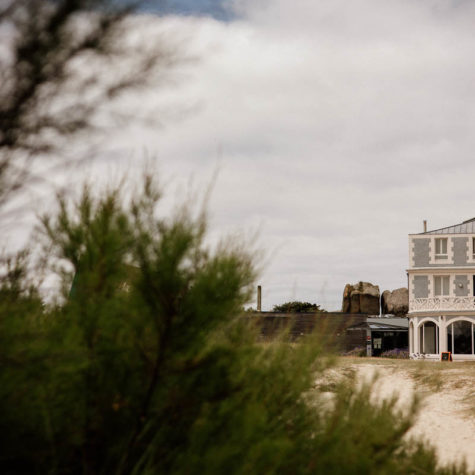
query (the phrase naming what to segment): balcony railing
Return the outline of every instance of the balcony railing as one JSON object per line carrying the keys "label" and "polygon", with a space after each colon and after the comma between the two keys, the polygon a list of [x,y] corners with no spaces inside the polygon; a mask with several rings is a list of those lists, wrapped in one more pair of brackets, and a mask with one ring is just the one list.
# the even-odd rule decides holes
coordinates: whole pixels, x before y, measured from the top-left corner
{"label": "balcony railing", "polygon": [[420,298],[409,300],[409,312],[438,311],[475,311],[475,297],[435,297],[431,298]]}

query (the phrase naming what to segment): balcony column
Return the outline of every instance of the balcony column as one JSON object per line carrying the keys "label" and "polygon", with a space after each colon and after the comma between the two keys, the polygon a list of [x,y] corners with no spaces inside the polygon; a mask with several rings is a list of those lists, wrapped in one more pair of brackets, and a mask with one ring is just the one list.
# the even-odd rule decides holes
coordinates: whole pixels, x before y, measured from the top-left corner
{"label": "balcony column", "polygon": [[447,329],[446,318],[445,316],[441,316],[440,318],[439,316],[439,352],[446,352],[447,350]]}
{"label": "balcony column", "polygon": [[420,326],[419,325],[418,319],[416,316],[414,319],[414,340],[413,338],[414,344],[414,353],[421,353],[421,349],[419,348],[420,344],[420,333],[422,330]]}

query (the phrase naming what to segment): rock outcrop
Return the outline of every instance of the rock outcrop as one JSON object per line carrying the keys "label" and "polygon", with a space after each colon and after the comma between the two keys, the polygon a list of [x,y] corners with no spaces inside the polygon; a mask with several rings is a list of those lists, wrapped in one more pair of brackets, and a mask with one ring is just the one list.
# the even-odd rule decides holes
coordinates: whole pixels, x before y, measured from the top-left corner
{"label": "rock outcrop", "polygon": [[380,311],[380,293],[379,286],[366,282],[358,282],[356,285],[346,284],[343,295],[342,312],[347,313],[366,313],[370,315],[379,315]]}
{"label": "rock outcrop", "polygon": [[382,293],[382,314],[392,314],[398,316],[405,316],[408,312],[408,305],[409,297],[407,288],[400,288],[392,291],[386,290]]}

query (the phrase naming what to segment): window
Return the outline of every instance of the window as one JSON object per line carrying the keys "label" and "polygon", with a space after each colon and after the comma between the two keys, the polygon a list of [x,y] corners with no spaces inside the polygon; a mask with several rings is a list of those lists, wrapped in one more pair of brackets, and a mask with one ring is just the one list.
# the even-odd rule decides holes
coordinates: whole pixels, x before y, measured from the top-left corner
{"label": "window", "polygon": [[439,339],[439,331],[438,327],[435,323],[431,322],[424,322],[419,329],[419,349],[420,353],[435,354],[439,353],[439,347],[438,343]]}
{"label": "window", "polygon": [[472,259],[475,260],[475,237],[473,237],[472,240]]}
{"label": "window", "polygon": [[475,329],[475,325],[468,321],[457,321],[447,326],[447,349],[454,354],[474,354]]}
{"label": "window", "polygon": [[450,277],[448,276],[434,276],[434,296],[448,296],[450,293],[449,287],[450,285]]}
{"label": "window", "polygon": [[447,243],[448,239],[446,238],[436,238],[435,241],[435,258],[438,259],[448,259],[447,247]]}

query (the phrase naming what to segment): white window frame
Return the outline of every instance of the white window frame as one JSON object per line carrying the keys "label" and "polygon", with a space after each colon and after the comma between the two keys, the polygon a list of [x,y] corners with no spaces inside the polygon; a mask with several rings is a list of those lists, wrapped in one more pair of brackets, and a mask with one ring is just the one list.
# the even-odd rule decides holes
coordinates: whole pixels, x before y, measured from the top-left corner
{"label": "white window frame", "polygon": [[[432,276],[431,289],[432,294],[434,298],[441,297],[449,297],[453,296],[453,280],[454,280],[450,274],[438,274]],[[446,294],[441,294],[437,295],[436,292],[436,280],[437,278],[444,279],[448,279],[448,293]],[[443,282],[441,279],[441,291],[443,291]]]}
{"label": "white window frame", "polygon": [[[431,238],[429,254],[431,255],[429,260],[430,264],[453,264],[453,240],[448,236],[442,236],[438,235]],[[447,239],[447,254],[442,254],[436,255],[436,240],[440,239]]]}
{"label": "white window frame", "polygon": [[470,235],[469,238],[468,247],[468,251],[467,262],[470,263],[475,263],[475,247],[474,245],[475,235]]}
{"label": "white window frame", "polygon": [[[448,260],[448,238],[443,237],[445,238],[436,238],[434,239],[435,249],[435,259],[441,259]],[[445,247],[445,252],[441,252],[444,250],[442,249],[437,249],[438,247],[441,248]]]}

